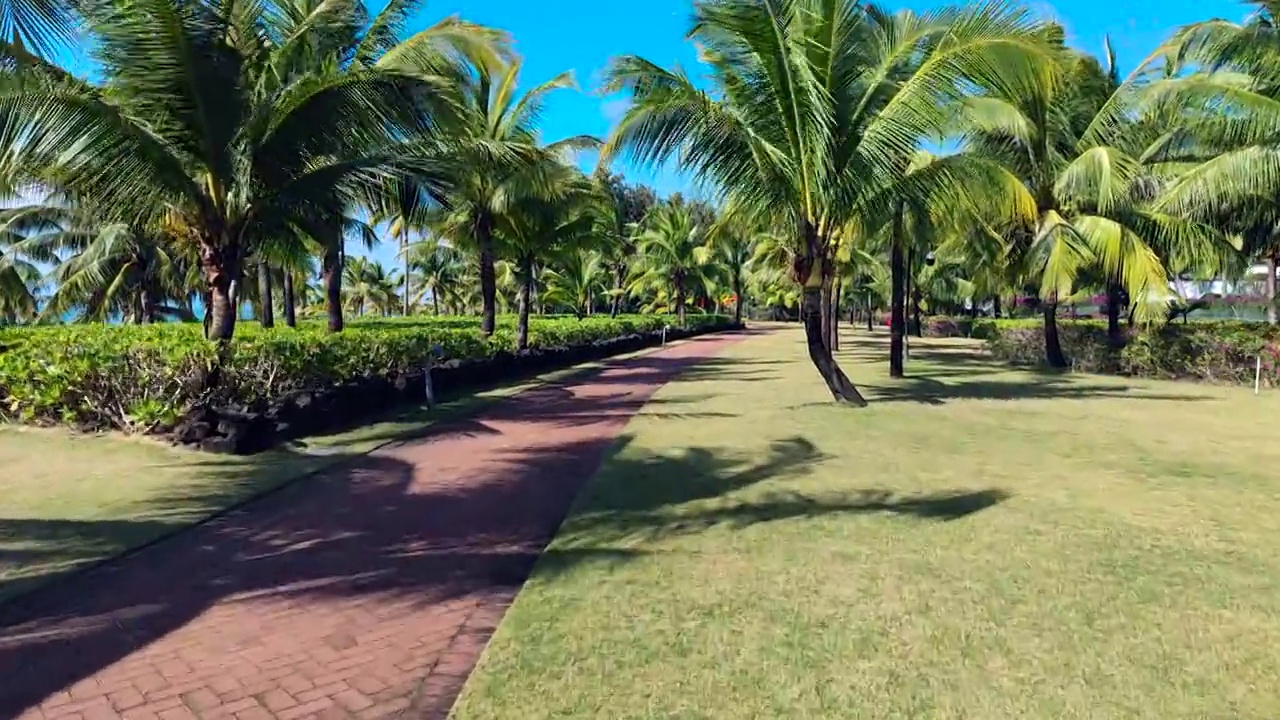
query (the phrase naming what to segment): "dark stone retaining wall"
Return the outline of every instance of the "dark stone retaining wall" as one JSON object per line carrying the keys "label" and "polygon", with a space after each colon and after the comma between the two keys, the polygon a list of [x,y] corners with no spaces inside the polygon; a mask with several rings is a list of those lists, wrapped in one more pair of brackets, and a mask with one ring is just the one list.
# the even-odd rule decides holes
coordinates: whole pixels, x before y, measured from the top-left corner
{"label": "dark stone retaining wall", "polygon": [[[291,439],[352,428],[399,404],[425,402],[425,377],[420,371],[394,378],[374,377],[326,389],[294,393],[264,407],[209,407],[194,409],[169,435],[175,443],[215,453],[254,454]],[[659,345],[663,334],[658,332],[624,336],[581,346],[533,349],[519,353],[503,353],[484,360],[448,360],[432,369],[433,388],[438,401],[550,371]],[[731,325],[699,330],[667,329],[667,341],[708,333],[741,328]]]}

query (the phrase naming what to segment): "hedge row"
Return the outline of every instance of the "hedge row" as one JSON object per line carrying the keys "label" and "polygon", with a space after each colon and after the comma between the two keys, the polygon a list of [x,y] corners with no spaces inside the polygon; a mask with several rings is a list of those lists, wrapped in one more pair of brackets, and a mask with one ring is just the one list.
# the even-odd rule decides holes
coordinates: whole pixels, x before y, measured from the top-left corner
{"label": "hedge row", "polygon": [[[1259,358],[1261,362],[1261,381],[1270,386],[1280,386],[1280,328],[1260,323],[1214,320],[1175,323],[1159,328],[1126,330],[1120,347],[1113,346],[1108,337],[1105,320],[1058,320],[1060,343],[1073,369],[1084,372],[1234,384],[1253,384]],[[994,359],[1018,365],[1039,365],[1045,358],[1043,320],[1039,318],[1001,320],[935,317],[926,322],[925,333],[935,337],[971,337],[984,339]]]}
{"label": "hedge row", "polygon": [[[203,339],[201,326],[188,324],[129,326],[74,325],[0,330],[0,420],[43,425],[61,424],[87,430],[117,429],[135,433],[169,433],[198,409],[218,408],[242,415],[260,414],[301,393],[310,400],[329,391],[370,381],[403,385],[407,377],[421,378],[427,364],[449,368],[502,361],[505,367],[514,356],[514,322],[504,321],[490,338],[480,333],[477,320],[419,318],[406,321],[353,322],[344,333],[328,334],[319,325],[263,331],[248,323],[237,330],[237,337],[224,349]],[[677,325],[674,318],[653,314],[612,318],[532,318],[528,356],[660,334],[664,327]],[[686,333],[729,327],[730,320],[720,315],[689,315]]]}

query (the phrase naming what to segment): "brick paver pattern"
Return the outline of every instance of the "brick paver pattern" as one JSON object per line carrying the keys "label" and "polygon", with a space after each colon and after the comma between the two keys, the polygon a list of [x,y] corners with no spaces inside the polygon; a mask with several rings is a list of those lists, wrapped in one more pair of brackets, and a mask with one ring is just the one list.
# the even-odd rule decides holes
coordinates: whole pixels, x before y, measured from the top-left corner
{"label": "brick paver pattern", "polygon": [[336,467],[144,550],[0,607],[0,718],[31,720],[148,720],[445,717],[484,645],[576,494],[628,420],[657,388],[688,366],[710,357],[733,336],[708,336],[607,365],[605,369],[524,392],[466,420],[442,424],[425,437],[398,443]]}

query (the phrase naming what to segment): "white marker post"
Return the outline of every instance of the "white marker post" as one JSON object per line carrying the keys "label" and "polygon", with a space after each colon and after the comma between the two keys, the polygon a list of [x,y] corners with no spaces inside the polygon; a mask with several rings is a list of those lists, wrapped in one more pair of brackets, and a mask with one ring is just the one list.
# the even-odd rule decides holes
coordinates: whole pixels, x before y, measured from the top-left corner
{"label": "white marker post", "polygon": [[1261,357],[1259,355],[1256,361],[1255,374],[1255,395],[1258,395],[1260,391]]}
{"label": "white marker post", "polygon": [[669,326],[664,325],[662,332],[662,346],[665,346],[667,342],[667,330]]}

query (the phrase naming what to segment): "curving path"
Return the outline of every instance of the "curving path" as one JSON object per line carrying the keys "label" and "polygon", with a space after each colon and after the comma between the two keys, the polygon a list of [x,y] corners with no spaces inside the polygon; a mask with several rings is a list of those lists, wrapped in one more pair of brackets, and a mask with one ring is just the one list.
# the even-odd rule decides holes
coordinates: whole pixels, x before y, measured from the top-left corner
{"label": "curving path", "polygon": [[625,424],[662,384],[739,337],[721,334],[692,340],[520,394],[464,421],[443,424],[426,437],[389,446],[313,477],[146,550],[0,607],[0,718],[80,718],[289,720],[293,718],[444,718],[488,638],[578,492]]}

